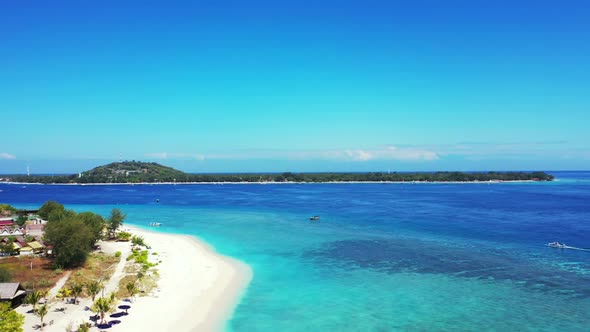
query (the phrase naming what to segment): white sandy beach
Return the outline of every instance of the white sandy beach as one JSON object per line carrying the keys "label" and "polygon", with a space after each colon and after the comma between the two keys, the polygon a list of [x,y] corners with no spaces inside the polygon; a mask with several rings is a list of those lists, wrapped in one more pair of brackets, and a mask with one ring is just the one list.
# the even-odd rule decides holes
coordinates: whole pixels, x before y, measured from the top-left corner
{"label": "white sandy beach", "polygon": [[121,324],[113,327],[113,331],[218,331],[223,330],[224,324],[232,314],[252,276],[252,272],[248,265],[234,259],[217,254],[212,248],[192,237],[159,233],[132,228],[132,233],[142,236],[163,261],[157,268],[160,274],[159,289],[154,296],[140,297],[131,304],[130,315],[123,317]]}
{"label": "white sandy beach", "polygon": [[[132,234],[143,236],[147,244],[151,246],[149,259],[163,261],[156,267],[160,276],[157,290],[144,296],[137,296],[131,304],[120,299],[118,305],[130,304],[129,315],[117,318],[121,323],[112,326],[108,331],[222,331],[227,321],[231,316],[252,277],[252,270],[244,263],[217,253],[211,247],[191,236],[168,234],[148,231],[133,227],[124,227],[131,230]],[[90,299],[81,299],[79,305],[65,304],[58,299],[51,300],[51,310],[44,320],[53,324],[45,326],[44,331],[65,331],[70,323],[88,322],[92,313],[84,308],[91,305]],[[125,274],[124,269],[131,245],[123,242],[102,242],[102,248],[107,253],[122,252],[122,261],[114,267],[113,275],[105,287],[105,294],[117,290],[118,282]],[[25,332],[39,331],[34,327],[40,323],[39,318],[28,312],[31,306],[22,306],[16,309],[26,317]],[[65,313],[54,310],[61,307],[66,307]],[[91,331],[99,331],[93,325]],[[57,293],[57,287],[52,293]]]}

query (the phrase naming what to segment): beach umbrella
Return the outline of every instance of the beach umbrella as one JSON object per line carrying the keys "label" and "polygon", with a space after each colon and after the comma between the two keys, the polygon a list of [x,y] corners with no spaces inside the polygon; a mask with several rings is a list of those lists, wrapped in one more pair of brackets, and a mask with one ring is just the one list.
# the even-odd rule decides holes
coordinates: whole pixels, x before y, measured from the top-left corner
{"label": "beach umbrella", "polygon": [[126,315],[127,314],[127,310],[131,308],[131,306],[129,305],[121,305],[117,307],[120,309],[125,310]]}
{"label": "beach umbrella", "polygon": [[96,326],[100,329],[108,329],[112,327],[111,323],[110,322],[108,323],[103,324],[99,324]]}
{"label": "beach umbrella", "polygon": [[126,315],[126,313],[122,312],[117,312],[119,313],[114,313],[110,315],[110,317],[115,318],[119,318]]}

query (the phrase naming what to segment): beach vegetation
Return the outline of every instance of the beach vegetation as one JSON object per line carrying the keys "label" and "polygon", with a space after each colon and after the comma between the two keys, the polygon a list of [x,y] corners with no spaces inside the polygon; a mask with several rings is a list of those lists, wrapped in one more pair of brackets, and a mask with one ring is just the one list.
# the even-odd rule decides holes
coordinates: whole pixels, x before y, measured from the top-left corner
{"label": "beach vegetation", "polygon": [[0,243],[0,253],[1,253],[5,256],[13,256],[18,254],[18,250],[14,247],[15,238],[13,237],[9,237],[6,242],[4,242]]}
{"label": "beach vegetation", "polygon": [[[90,331],[91,328],[91,324],[87,322],[84,322],[80,324],[76,332],[86,332]],[[68,332],[70,331],[69,329]]]}
{"label": "beach vegetation", "polygon": [[96,296],[104,287],[104,286],[101,281],[94,280],[89,282],[86,284],[86,288],[87,294],[92,298],[90,299],[94,302]]}
{"label": "beach vegetation", "polygon": [[9,303],[0,302],[0,331],[5,332],[24,332],[24,326],[25,316],[16,312],[16,311],[12,310]]}
{"label": "beach vegetation", "polygon": [[105,227],[106,223],[103,217],[99,215],[92,212],[83,212],[76,215],[80,220],[89,227],[93,235],[94,245],[98,241],[102,239],[103,231]]}
{"label": "beach vegetation", "polygon": [[69,216],[59,220],[50,219],[46,225],[44,237],[47,242],[53,246],[53,253],[55,261],[55,265],[66,268],[77,267],[82,265],[86,260],[95,243],[96,239],[91,228],[81,220],[73,216]]}
{"label": "beach vegetation", "polygon": [[47,298],[49,294],[49,289],[47,288],[43,288],[45,289],[40,289],[39,292],[41,296],[44,301],[44,303],[47,303]]}
{"label": "beach vegetation", "polygon": [[115,237],[115,233],[118,229],[123,223],[124,219],[126,218],[126,214],[122,213],[121,209],[115,208],[111,211],[110,217],[107,219],[106,226],[110,238],[114,238]]}
{"label": "beach vegetation", "polygon": [[44,303],[44,304],[33,310],[34,314],[40,318],[41,324],[41,330],[43,330],[44,326],[45,326],[44,321],[45,316],[47,315],[49,311],[49,307],[47,303]]}
{"label": "beach vegetation", "polygon": [[28,219],[25,215],[22,214],[17,217],[15,223],[19,226],[24,226]]}
{"label": "beach vegetation", "polygon": [[101,297],[97,299],[94,302],[91,308],[92,311],[100,316],[101,320],[101,324],[104,324],[105,315],[114,311],[116,302],[116,298],[115,293],[111,293],[108,297]]}
{"label": "beach vegetation", "polygon": [[33,306],[33,311],[36,310],[37,306],[39,302],[43,297],[43,295],[40,291],[36,290],[34,290],[28,294],[25,298],[24,301],[25,303]]}
{"label": "beach vegetation", "polygon": [[81,283],[75,282],[71,284],[69,288],[73,297],[74,297],[74,303],[77,304],[78,302],[77,300],[78,298],[82,293],[84,289],[84,285]]}
{"label": "beach vegetation", "polygon": [[37,213],[41,218],[45,220],[49,220],[49,216],[52,214],[59,215],[57,214],[65,212],[65,207],[61,204],[55,201],[50,200],[43,204],[40,208]]}
{"label": "beach vegetation", "polygon": [[114,255],[114,256],[118,258],[121,257],[122,253],[121,251],[116,251]]}
{"label": "beach vegetation", "polygon": [[5,268],[7,267],[0,266],[0,282],[8,282],[11,280],[12,276],[9,269]]}
{"label": "beach vegetation", "polygon": [[72,293],[70,289],[65,287],[59,290],[56,296],[60,299],[67,299],[71,297]]}
{"label": "beach vegetation", "polygon": [[28,243],[32,242],[36,240],[34,236],[30,235],[26,235],[24,236],[24,240],[27,244]]}
{"label": "beach vegetation", "polygon": [[[90,254],[86,262],[71,275],[66,284],[67,288],[76,283],[87,285],[94,281],[104,282],[105,280],[109,279],[114,271],[113,267],[120,261],[120,258],[114,257],[116,256],[95,252]],[[81,297],[91,297],[88,287],[84,287]]]}
{"label": "beach vegetation", "polygon": [[125,288],[128,294],[130,301],[132,301],[134,297],[138,292],[139,290],[136,284],[136,282],[128,282],[127,284],[126,282]]}
{"label": "beach vegetation", "polygon": [[17,212],[19,210],[14,207],[8,204],[3,204],[5,203],[1,204],[0,205],[0,215],[11,215]]}
{"label": "beach vegetation", "polygon": [[43,305],[33,310],[33,312],[41,321],[41,330],[43,330],[43,328],[45,325],[46,324],[42,321],[46,318],[45,317],[49,312],[49,305],[46,304],[48,303],[44,303]]}
{"label": "beach vegetation", "polygon": [[117,233],[117,240],[120,241],[124,241],[126,242],[130,240],[132,236],[132,234],[128,232],[122,232],[124,231]]}
{"label": "beach vegetation", "polygon": [[52,258],[37,256],[13,256],[2,258],[1,266],[9,272],[11,276],[11,281],[20,282],[25,289],[35,289],[50,288],[57,280],[63,276],[63,273],[57,274],[53,267],[54,267]]}
{"label": "beach vegetation", "polygon": [[107,222],[103,217],[92,212],[87,212],[77,213],[72,210],[66,210],[63,205],[54,201],[48,201],[39,209],[39,215],[47,216],[48,221],[45,228],[44,240],[53,247],[53,251],[54,265],[64,268],[80,267],[85,261],[97,242],[102,239],[105,226],[110,232],[112,224],[120,225],[125,216],[119,209],[113,209],[111,216]]}
{"label": "beach vegetation", "polygon": [[147,248],[148,247],[146,243],[145,242],[144,238],[141,236],[133,236],[131,239],[132,244],[135,246],[142,246]]}

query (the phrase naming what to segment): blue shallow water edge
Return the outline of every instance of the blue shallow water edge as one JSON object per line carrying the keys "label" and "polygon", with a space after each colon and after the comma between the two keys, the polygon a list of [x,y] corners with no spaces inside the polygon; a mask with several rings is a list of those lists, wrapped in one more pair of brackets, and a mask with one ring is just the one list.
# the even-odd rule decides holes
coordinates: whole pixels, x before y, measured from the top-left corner
{"label": "blue shallow water edge", "polygon": [[[227,327],[228,331],[477,331],[487,330],[522,331],[589,331],[590,321],[590,252],[554,249],[543,246],[549,241],[560,241],[576,247],[590,247],[590,172],[554,172],[559,181],[548,183],[473,184],[329,184],[283,185],[198,185],[82,186],[0,185],[0,201],[20,207],[35,207],[49,199],[57,200],[78,211],[91,210],[107,215],[111,208],[118,207],[128,214],[128,223],[143,226],[153,221],[162,222],[161,231],[195,235],[213,245],[220,253],[238,258],[253,267],[254,278]],[[321,215],[320,223],[310,223],[309,215]]]}

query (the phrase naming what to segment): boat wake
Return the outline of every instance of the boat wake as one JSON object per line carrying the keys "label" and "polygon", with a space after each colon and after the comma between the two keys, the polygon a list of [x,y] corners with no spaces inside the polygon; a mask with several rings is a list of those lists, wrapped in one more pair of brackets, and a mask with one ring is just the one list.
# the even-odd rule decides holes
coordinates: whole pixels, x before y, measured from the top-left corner
{"label": "boat wake", "polygon": [[565,245],[567,244],[556,242],[550,242],[552,243],[548,243],[546,246],[554,248],[562,249],[566,249],[582,251],[590,251],[590,249],[586,248],[581,248]]}

